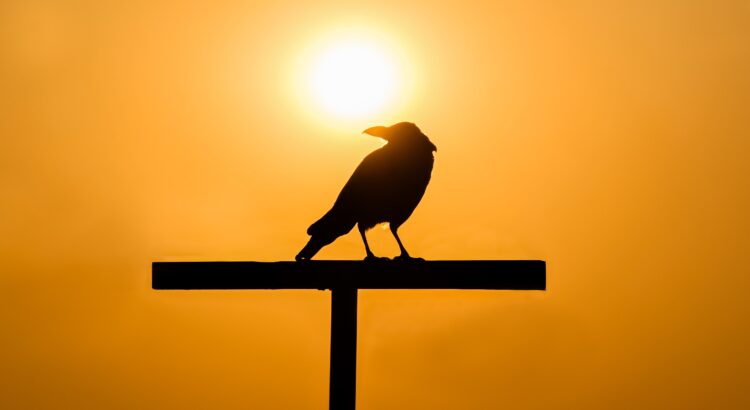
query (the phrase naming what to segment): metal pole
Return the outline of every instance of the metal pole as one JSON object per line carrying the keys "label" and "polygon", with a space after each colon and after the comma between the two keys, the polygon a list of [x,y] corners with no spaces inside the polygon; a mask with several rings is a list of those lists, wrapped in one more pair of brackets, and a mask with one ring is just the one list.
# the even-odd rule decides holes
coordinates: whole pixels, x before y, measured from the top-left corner
{"label": "metal pole", "polygon": [[357,336],[357,302],[358,290],[354,288],[336,288],[331,291],[332,298],[331,309],[331,341],[330,364],[329,410],[354,410],[356,401],[356,358]]}

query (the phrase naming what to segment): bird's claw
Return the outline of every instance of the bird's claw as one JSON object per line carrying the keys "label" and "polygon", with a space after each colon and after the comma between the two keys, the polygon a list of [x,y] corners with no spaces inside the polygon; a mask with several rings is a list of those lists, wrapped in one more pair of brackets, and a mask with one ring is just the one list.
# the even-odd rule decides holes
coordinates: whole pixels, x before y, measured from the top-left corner
{"label": "bird's claw", "polygon": [[394,261],[407,262],[423,262],[426,261],[422,258],[416,257],[412,257],[408,255],[402,255],[404,254],[394,257]]}
{"label": "bird's claw", "polygon": [[390,259],[386,257],[379,257],[372,255],[367,255],[364,259],[365,262],[379,262],[390,261]]}

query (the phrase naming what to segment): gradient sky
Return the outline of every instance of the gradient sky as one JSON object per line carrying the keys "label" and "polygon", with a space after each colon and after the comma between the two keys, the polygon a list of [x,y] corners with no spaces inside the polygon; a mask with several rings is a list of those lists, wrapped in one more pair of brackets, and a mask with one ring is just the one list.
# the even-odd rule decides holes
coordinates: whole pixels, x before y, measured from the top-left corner
{"label": "gradient sky", "polygon": [[[325,212],[360,159],[382,143],[359,132],[370,126],[407,120],[417,123],[438,147],[431,186],[400,234],[412,254],[431,259],[545,259],[548,263],[548,292],[362,291],[359,299],[358,409],[577,409],[750,408],[749,268],[750,233],[750,1],[610,1],[376,2],[126,1],[22,1],[0,3],[0,406],[10,409],[181,409],[185,408],[324,409],[328,401],[329,293],[316,291],[153,292],[150,288],[151,260],[290,260],[306,242],[305,228]],[[307,97],[299,82],[318,46],[354,32],[368,33],[396,58],[401,82],[388,106],[361,118],[341,118],[326,113]],[[319,258],[360,259],[364,254],[356,231],[320,252]],[[369,235],[375,252],[393,256],[398,250],[388,232],[377,228]]]}

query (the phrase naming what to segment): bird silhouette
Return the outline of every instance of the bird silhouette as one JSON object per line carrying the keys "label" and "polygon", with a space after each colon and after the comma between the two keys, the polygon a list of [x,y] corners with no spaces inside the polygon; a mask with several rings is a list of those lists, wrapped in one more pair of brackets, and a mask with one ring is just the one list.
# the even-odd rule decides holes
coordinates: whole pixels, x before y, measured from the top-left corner
{"label": "bird silhouette", "polygon": [[363,240],[366,252],[365,260],[379,260],[372,252],[368,244],[365,232],[380,223],[388,223],[402,253],[395,259],[404,260],[413,259],[403,245],[397,233],[398,229],[410,216],[422,198],[430,179],[434,161],[433,152],[438,150],[414,123],[402,122],[389,127],[377,126],[366,129],[363,133],[382,138],[387,141],[386,145],[374,151],[364,158],[343,188],[333,206],[324,216],[310,226],[306,232],[312,237],[295,258],[298,261],[311,259],[321,248],[331,243],[337,238],[349,232],[356,224]]}

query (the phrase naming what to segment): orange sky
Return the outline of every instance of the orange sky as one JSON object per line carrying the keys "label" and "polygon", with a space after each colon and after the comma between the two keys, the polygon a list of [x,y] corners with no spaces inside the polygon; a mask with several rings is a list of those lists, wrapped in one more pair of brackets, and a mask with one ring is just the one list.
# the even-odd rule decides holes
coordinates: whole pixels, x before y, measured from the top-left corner
{"label": "orange sky", "polygon": [[[0,402],[3,408],[142,409],[197,408],[322,409],[327,406],[329,294],[317,291],[157,292],[150,290],[151,260],[289,260],[306,242],[305,228],[327,209],[359,160],[381,143],[359,133],[368,126],[415,121],[438,147],[431,186],[400,234],[412,254],[431,259],[547,259],[548,292],[361,291],[358,398],[360,409],[739,408],[749,407],[748,255],[750,224],[750,120],[750,3],[744,1],[486,2],[285,2],[51,1],[25,0],[0,3],[0,233]],[[342,119],[323,113],[296,86],[307,52],[342,26],[374,33],[402,59],[404,83],[388,107],[363,119]],[[363,258],[361,240],[353,232],[322,251],[319,258]],[[398,249],[387,231],[376,229],[369,235],[375,252],[394,256]]]}

